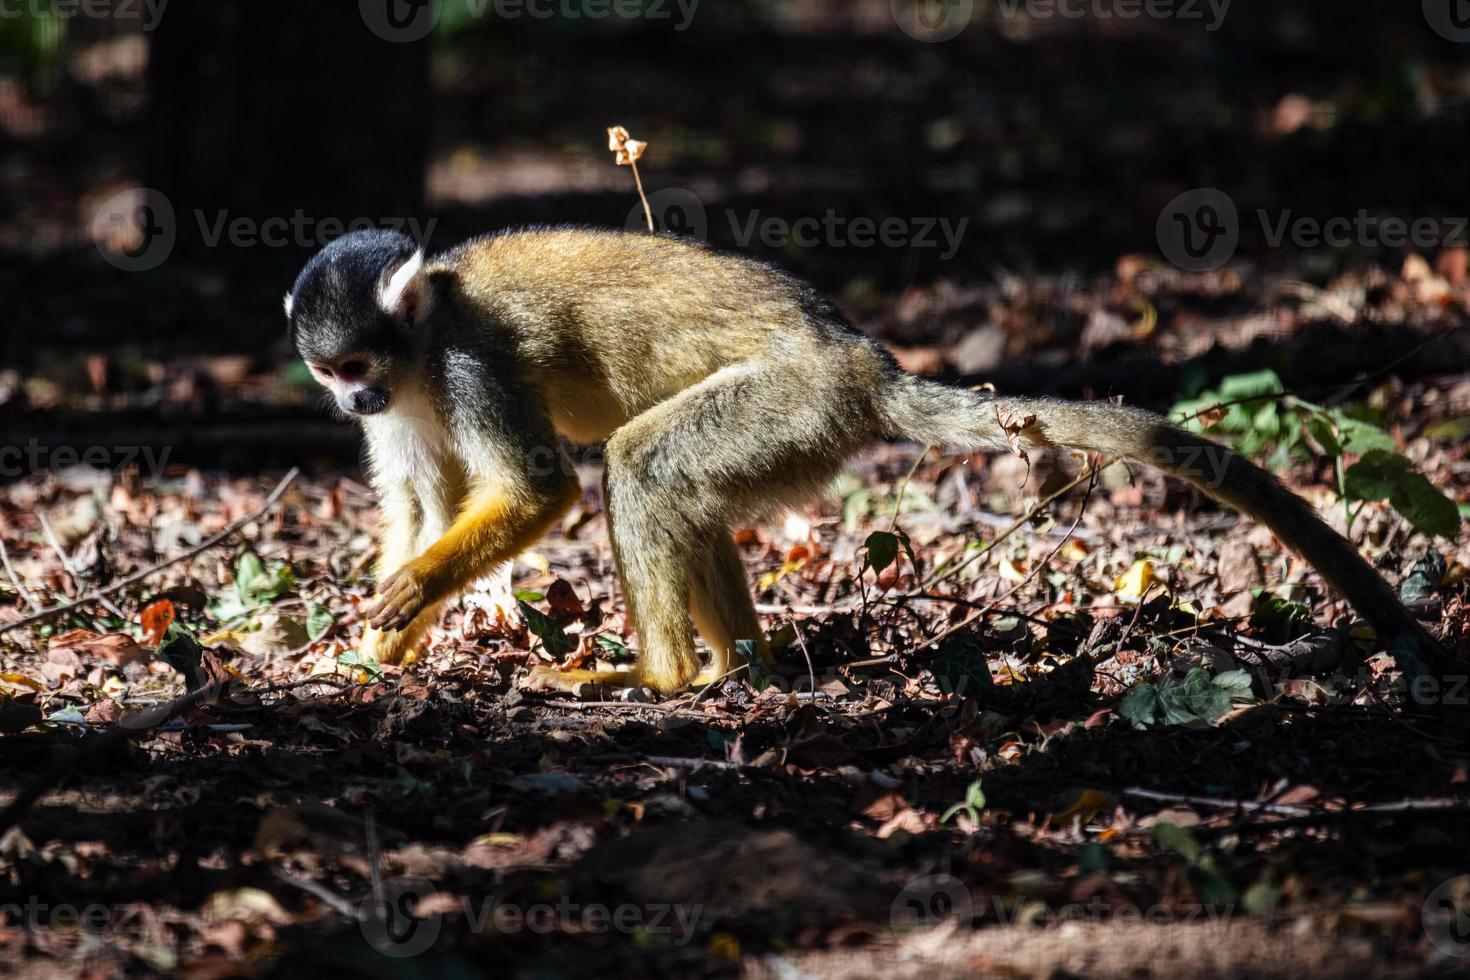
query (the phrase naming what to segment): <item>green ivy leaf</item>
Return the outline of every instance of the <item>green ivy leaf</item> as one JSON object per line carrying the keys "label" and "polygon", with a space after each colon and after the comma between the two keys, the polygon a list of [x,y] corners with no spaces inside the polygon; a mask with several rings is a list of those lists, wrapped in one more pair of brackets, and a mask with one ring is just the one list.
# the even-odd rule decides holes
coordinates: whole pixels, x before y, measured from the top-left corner
{"label": "green ivy leaf", "polygon": [[339,654],[336,659],[338,665],[347,668],[361,671],[367,675],[371,682],[376,682],[382,679],[384,672],[381,666],[374,656],[364,654],[355,649],[348,649]]}
{"label": "green ivy leaf", "polygon": [[1275,397],[1283,393],[1285,389],[1278,375],[1271,368],[1228,377],[1222,381],[1218,390],[1219,399],[1225,401],[1234,401],[1251,398]]}
{"label": "green ivy leaf", "polygon": [[1153,723],[1160,708],[1160,702],[1157,690],[1153,684],[1145,681],[1133,685],[1118,702],[1116,708],[1120,716],[1132,723],[1135,728],[1141,730]]}
{"label": "green ivy leaf", "polygon": [[1414,472],[1404,476],[1390,499],[1394,508],[1417,529],[1424,533],[1452,539],[1459,535],[1461,520],[1457,504],[1420,473]]}
{"label": "green ivy leaf", "polygon": [[900,546],[899,538],[894,533],[879,531],[870,534],[865,541],[868,565],[879,575],[896,560]]}
{"label": "green ivy leaf", "polygon": [[1304,604],[1283,599],[1276,595],[1262,594],[1250,619],[1252,627],[1266,642],[1280,644],[1289,642],[1309,632],[1312,626],[1311,610]]}
{"label": "green ivy leaf", "polygon": [[1377,425],[1348,416],[1339,411],[1331,413],[1333,421],[1337,427],[1343,450],[1356,453],[1366,453],[1372,451],[1392,452],[1398,447],[1391,436]]}
{"label": "green ivy leaf", "polygon": [[1344,485],[1348,499],[1368,501],[1386,500],[1391,496],[1403,475],[1412,472],[1412,463],[1405,457],[1396,453],[1380,450],[1374,450],[1364,454],[1359,460],[1347,469],[1344,475]]}
{"label": "green ivy leaf", "polygon": [[1209,858],[1205,858],[1188,869],[1185,876],[1199,896],[1202,903],[1207,906],[1221,907],[1233,905],[1237,897],[1236,889],[1220,873]]}
{"label": "green ivy leaf", "polygon": [[1213,678],[1213,684],[1226,692],[1232,702],[1246,702],[1254,700],[1253,696],[1251,675],[1245,670],[1239,669],[1221,672]]}
{"label": "green ivy leaf", "polygon": [[1409,574],[1403,580],[1400,587],[1400,598],[1406,602],[1413,602],[1427,598],[1435,593],[1443,581],[1448,569],[1446,560],[1440,552],[1431,549],[1420,559],[1414,563]]}
{"label": "green ivy leaf", "polygon": [[1417,529],[1425,533],[1452,538],[1460,532],[1460,516],[1456,504],[1415,469],[1411,461],[1399,454],[1380,450],[1373,450],[1364,454],[1360,460],[1347,469],[1344,476],[1345,491],[1350,499],[1374,501],[1387,499],[1397,511]]}
{"label": "green ivy leaf", "polygon": [[206,680],[202,667],[202,646],[190,630],[176,621],[169,625],[158,647],[158,656],[184,677],[187,689],[191,692],[205,686]]}
{"label": "green ivy leaf", "polygon": [[736,641],[737,652],[743,657],[747,665],[747,676],[750,684],[757,692],[762,692],[768,689],[775,680],[775,676],[768,665],[762,660],[757,651],[755,641],[742,639]]}
{"label": "green ivy leaf", "polygon": [[1343,448],[1331,422],[1321,415],[1314,414],[1306,422],[1306,428],[1316,442],[1321,445],[1325,453],[1331,457],[1340,457],[1343,453]]}
{"label": "green ivy leaf", "polygon": [[1153,828],[1153,837],[1157,843],[1176,852],[1192,863],[1197,860],[1201,852],[1200,846],[1191,833],[1186,829],[1167,822],[1158,822]]}
{"label": "green ivy leaf", "polygon": [[560,657],[572,649],[573,643],[561,626],[523,600],[518,599],[517,604],[530,632],[540,639],[546,652],[554,657]]}
{"label": "green ivy leaf", "polygon": [[613,661],[626,661],[634,659],[627,647],[618,637],[604,633],[594,637],[594,641],[598,647],[608,654]]}
{"label": "green ivy leaf", "polygon": [[307,636],[312,640],[316,640],[322,637],[335,624],[335,618],[327,607],[313,602],[309,607],[306,623]]}

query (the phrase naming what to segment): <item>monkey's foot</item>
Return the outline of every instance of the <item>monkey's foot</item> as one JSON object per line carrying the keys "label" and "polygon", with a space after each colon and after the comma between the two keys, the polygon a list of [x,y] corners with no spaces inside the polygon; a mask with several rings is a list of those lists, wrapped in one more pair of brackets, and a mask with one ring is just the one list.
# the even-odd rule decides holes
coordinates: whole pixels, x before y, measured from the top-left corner
{"label": "monkey's foot", "polygon": [[637,671],[629,669],[610,671],[578,670],[561,671],[548,666],[536,666],[531,669],[524,686],[533,690],[573,692],[579,685],[586,684],[600,685],[617,688],[639,687]]}
{"label": "monkey's foot", "polygon": [[412,635],[407,631],[385,632],[369,626],[364,632],[358,650],[381,664],[407,666],[417,661],[420,657],[422,634]]}

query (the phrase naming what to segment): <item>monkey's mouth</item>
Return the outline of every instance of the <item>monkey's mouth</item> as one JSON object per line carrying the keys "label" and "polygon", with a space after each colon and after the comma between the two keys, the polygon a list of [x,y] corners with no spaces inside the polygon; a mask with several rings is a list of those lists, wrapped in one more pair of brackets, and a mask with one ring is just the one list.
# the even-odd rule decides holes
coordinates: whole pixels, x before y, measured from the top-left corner
{"label": "monkey's mouth", "polygon": [[347,411],[355,415],[364,416],[373,415],[381,412],[389,405],[389,397],[387,392],[377,388],[364,388],[353,392],[349,399],[348,404],[341,406]]}

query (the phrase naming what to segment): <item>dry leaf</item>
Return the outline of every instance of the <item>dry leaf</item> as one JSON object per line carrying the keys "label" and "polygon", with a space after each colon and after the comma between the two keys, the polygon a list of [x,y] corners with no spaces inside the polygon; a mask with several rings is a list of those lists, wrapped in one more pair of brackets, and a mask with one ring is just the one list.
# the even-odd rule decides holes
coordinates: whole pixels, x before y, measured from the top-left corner
{"label": "dry leaf", "polygon": [[1037,417],[1031,413],[1024,413],[998,405],[995,409],[997,420],[1014,454],[1021,459],[1029,462],[1029,458],[1023,446],[1022,437],[1026,429],[1035,424]]}
{"label": "dry leaf", "polygon": [[125,634],[99,635],[86,630],[73,630],[51,640],[47,648],[48,660],[58,663],[65,663],[67,652],[74,654],[83,661],[99,660],[113,666],[124,666],[130,663],[148,660],[148,652],[131,637]]}
{"label": "dry leaf", "polygon": [[1151,562],[1145,559],[1136,560],[1126,572],[1115,580],[1114,587],[1117,595],[1126,601],[1140,601],[1154,581],[1154,568]]}
{"label": "dry leaf", "polygon": [[608,127],[609,145],[609,150],[615,153],[617,165],[630,165],[637,162],[643,154],[647,146],[647,142],[632,139],[626,128],[620,126]]}
{"label": "dry leaf", "polygon": [[168,628],[175,621],[176,613],[174,605],[168,598],[158,600],[144,608],[140,615],[144,642],[156,646],[161,643]]}

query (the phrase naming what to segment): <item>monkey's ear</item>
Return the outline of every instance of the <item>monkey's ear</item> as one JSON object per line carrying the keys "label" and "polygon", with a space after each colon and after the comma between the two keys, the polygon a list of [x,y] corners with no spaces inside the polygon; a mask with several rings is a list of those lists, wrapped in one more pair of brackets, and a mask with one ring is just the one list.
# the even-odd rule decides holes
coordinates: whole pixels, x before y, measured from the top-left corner
{"label": "monkey's ear", "polygon": [[427,281],[423,274],[424,252],[420,249],[396,267],[391,266],[384,272],[378,288],[377,301],[383,311],[409,325],[415,327],[421,324],[427,312]]}
{"label": "monkey's ear", "polygon": [[294,297],[291,292],[286,292],[284,299],[284,308],[285,314],[288,320],[290,319],[294,306]]}

